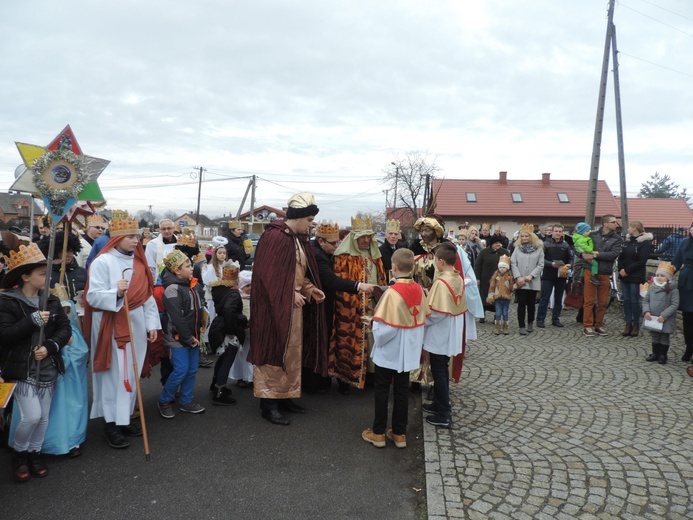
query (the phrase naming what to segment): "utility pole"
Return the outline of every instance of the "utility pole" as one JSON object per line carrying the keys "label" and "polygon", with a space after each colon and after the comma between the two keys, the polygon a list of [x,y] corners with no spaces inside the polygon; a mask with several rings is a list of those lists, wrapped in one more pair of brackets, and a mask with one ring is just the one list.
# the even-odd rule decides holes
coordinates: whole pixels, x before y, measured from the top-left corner
{"label": "utility pole", "polygon": [[195,167],[195,169],[199,169],[198,197],[197,200],[196,223],[196,233],[197,235],[201,234],[200,219],[200,210],[201,188],[203,172],[207,170],[202,167]]}
{"label": "utility pole", "polygon": [[614,8],[615,0],[609,0],[608,17],[606,36],[603,57],[602,69],[598,101],[598,106],[595,124],[594,138],[589,183],[585,221],[592,226],[595,219],[600,157],[606,90],[608,76],[609,58],[609,51],[612,38],[613,20]]}
{"label": "utility pole", "polygon": [[393,210],[395,213],[395,217],[396,215],[397,201],[397,191],[398,179],[399,167],[395,162],[391,162],[391,164],[395,166],[396,170],[395,174],[394,195]]}
{"label": "utility pole", "polygon": [[612,42],[613,66],[616,118],[619,168],[619,174],[621,201],[621,220],[622,230],[627,230],[629,221],[628,214],[626,178],[624,152],[621,103],[620,92],[620,84],[618,66],[618,57],[616,33],[616,27],[612,23]]}
{"label": "utility pole", "polygon": [[250,212],[250,223],[248,233],[249,234],[253,233],[254,217],[255,202],[256,202],[255,198],[256,182],[256,176],[257,175],[253,174],[251,180],[251,189]]}
{"label": "utility pole", "polygon": [[382,190],[385,195],[385,212],[386,220],[390,218],[388,212],[388,195],[389,191],[387,188],[386,190]]}

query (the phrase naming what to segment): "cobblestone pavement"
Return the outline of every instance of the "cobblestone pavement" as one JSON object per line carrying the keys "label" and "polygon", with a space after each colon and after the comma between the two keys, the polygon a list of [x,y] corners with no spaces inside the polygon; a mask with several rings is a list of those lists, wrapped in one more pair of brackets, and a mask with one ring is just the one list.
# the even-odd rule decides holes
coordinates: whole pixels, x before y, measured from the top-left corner
{"label": "cobblestone pavement", "polygon": [[674,336],[667,366],[644,361],[650,351],[649,332],[637,338],[621,338],[620,308],[611,308],[607,316],[608,337],[585,338],[571,308],[563,312],[564,328],[537,329],[527,336],[519,336],[511,315],[511,335],[494,336],[492,323],[479,324],[479,339],[471,344],[460,385],[451,384],[454,426],[452,430],[438,429],[424,423],[428,511],[430,520],[447,518],[578,519],[668,519],[693,518],[693,417],[690,398],[693,381],[686,373],[686,363],[681,362],[682,334]]}

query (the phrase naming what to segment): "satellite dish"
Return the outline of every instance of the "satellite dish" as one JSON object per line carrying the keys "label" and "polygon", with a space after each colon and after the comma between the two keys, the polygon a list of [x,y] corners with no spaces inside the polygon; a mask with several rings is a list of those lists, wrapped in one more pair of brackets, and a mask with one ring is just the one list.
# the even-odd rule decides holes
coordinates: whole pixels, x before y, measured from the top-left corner
{"label": "satellite dish", "polygon": [[15,179],[17,179],[24,173],[29,169],[23,163],[19,165],[16,168],[14,173]]}

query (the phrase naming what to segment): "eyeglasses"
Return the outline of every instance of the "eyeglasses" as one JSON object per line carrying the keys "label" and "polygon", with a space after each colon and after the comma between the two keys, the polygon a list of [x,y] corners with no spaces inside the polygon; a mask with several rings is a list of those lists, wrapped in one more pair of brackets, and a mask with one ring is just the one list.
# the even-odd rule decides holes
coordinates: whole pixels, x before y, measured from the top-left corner
{"label": "eyeglasses", "polygon": [[333,246],[337,246],[341,244],[342,241],[340,240],[337,240],[333,241],[325,241],[329,244]]}
{"label": "eyeglasses", "polygon": [[90,226],[96,229],[103,230],[107,229],[106,228],[102,226]]}
{"label": "eyeglasses", "polygon": [[613,221],[606,222],[609,224],[618,224],[618,221],[615,220]]}

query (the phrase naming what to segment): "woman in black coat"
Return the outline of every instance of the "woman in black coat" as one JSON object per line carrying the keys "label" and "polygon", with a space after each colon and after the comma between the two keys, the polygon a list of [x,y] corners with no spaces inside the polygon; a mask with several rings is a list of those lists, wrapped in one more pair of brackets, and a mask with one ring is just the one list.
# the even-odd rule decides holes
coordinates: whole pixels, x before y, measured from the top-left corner
{"label": "woman in black coat", "polygon": [[681,243],[675,254],[673,263],[677,270],[678,274],[678,287],[680,298],[679,309],[682,313],[684,338],[686,349],[681,361],[690,362],[693,354],[693,225],[692,223],[687,236]]}
{"label": "woman in black coat", "polygon": [[638,336],[640,331],[640,319],[642,308],[640,300],[640,285],[646,281],[646,267],[648,258],[652,251],[653,234],[645,232],[643,225],[640,221],[630,221],[628,229],[628,233],[624,242],[622,251],[618,259],[619,275],[623,297],[623,303],[625,326],[622,336]]}

